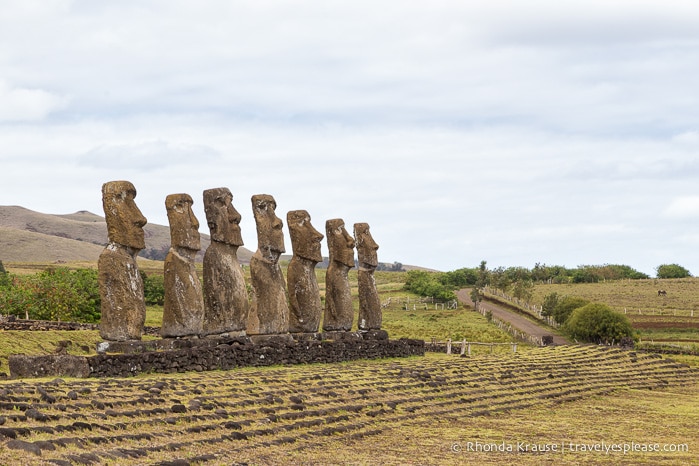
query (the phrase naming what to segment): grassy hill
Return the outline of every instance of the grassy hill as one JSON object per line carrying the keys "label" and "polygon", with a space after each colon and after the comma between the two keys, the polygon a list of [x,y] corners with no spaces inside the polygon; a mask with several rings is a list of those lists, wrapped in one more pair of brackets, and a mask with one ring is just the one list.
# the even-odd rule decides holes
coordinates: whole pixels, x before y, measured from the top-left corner
{"label": "grassy hill", "polygon": [[[108,241],[106,223],[103,217],[86,211],[60,215],[39,213],[19,206],[0,206],[0,260],[12,262],[51,262],[96,261],[104,246]],[[144,227],[146,247],[142,254],[152,251],[167,251],[170,243],[169,227],[150,223]],[[239,261],[248,263],[253,252],[245,248],[239,248]],[[202,260],[204,251],[210,243],[209,235],[201,234],[202,247],[197,260]]]}

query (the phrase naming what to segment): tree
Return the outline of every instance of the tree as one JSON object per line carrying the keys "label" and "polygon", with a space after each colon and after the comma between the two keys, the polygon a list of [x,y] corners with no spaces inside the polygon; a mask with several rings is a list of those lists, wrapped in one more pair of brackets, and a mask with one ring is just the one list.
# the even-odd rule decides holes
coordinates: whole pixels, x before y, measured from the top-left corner
{"label": "tree", "polygon": [[440,301],[449,301],[456,298],[455,293],[439,281],[439,276],[442,274],[418,270],[412,270],[407,272],[407,277],[403,288],[421,296],[432,297]]}
{"label": "tree", "polygon": [[512,288],[512,296],[520,300],[527,302],[531,299],[532,293],[534,286],[533,281],[526,279],[519,279],[513,283]]}
{"label": "tree", "polygon": [[558,298],[555,306],[553,309],[551,316],[557,324],[564,324],[574,310],[589,304],[589,301],[583,298],[574,296],[565,296],[561,298]]}
{"label": "tree", "polygon": [[688,270],[681,266],[673,263],[674,264],[667,264],[659,265],[656,269],[657,274],[657,278],[663,279],[668,278],[687,278],[692,276]]}
{"label": "tree", "polygon": [[478,280],[478,269],[472,268],[461,268],[456,270],[443,273],[439,278],[440,282],[447,286],[455,288],[461,288],[475,285]]}
{"label": "tree", "polygon": [[579,341],[599,343],[606,343],[619,342],[622,338],[627,337],[634,338],[634,334],[633,329],[629,320],[625,315],[613,311],[609,306],[599,303],[590,303],[573,311],[569,318],[564,325],[564,329],[569,336],[574,339]]}
{"label": "tree", "polygon": [[544,297],[542,304],[542,315],[549,316],[553,317],[556,307],[559,301],[559,296],[556,292],[552,292]]}

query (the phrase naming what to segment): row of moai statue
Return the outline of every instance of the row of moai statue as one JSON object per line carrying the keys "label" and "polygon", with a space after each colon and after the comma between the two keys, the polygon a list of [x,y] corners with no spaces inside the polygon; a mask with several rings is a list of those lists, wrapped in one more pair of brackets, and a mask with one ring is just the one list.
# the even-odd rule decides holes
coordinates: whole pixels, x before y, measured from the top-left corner
{"label": "row of moai statue", "polygon": [[[318,332],[322,315],[324,332],[348,332],[352,329],[354,314],[348,271],[355,266],[354,247],[358,250],[359,331],[380,330],[382,317],[380,303],[373,274],[378,264],[376,245],[365,222],[354,224],[354,238],[347,231],[341,218],[326,221],[329,264],[326,275],[325,305],[323,309],[314,267],[323,260],[320,247],[324,236],[313,227],[308,212],[301,210],[288,211],[287,220],[293,251],[285,282],[278,259],[285,251],[282,220],[276,216],[276,202],[272,196],[264,194],[252,196],[252,207],[257,229],[258,247],[250,262],[250,273],[253,295],[250,303],[243,273],[236,252],[243,243],[239,222],[241,217],[232,204],[233,196],[228,188],[216,188],[203,191],[204,208],[212,242],[205,252],[203,266],[203,286],[196,273],[195,256],[201,247],[198,222],[192,210],[193,199],[187,194],[170,194],[165,201],[170,228],[171,245],[164,264],[165,294],[161,337],[222,336],[312,334]],[[100,336],[109,341],[141,340],[145,321],[145,307],[143,283],[135,258],[145,246],[144,226],[147,222],[135,203],[136,189],[129,181],[113,181],[103,184],[102,195],[109,242],[99,258],[98,265],[101,300]]]}

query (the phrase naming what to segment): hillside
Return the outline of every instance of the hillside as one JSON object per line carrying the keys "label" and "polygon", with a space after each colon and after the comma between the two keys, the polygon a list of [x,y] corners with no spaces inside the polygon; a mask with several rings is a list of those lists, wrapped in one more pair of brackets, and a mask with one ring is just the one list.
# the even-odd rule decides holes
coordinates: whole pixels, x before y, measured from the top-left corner
{"label": "hillside", "polygon": [[[85,211],[62,215],[46,214],[37,212],[18,206],[0,206],[0,260],[18,262],[45,262],[68,261],[96,261],[107,241],[107,231],[104,217]],[[170,239],[169,227],[150,223],[144,227],[146,246],[141,256],[155,258],[161,255],[169,249]],[[241,262],[247,263],[253,252],[241,247],[238,254]],[[202,259],[203,253],[210,243],[209,235],[201,234],[202,249],[198,256],[198,260]]]}

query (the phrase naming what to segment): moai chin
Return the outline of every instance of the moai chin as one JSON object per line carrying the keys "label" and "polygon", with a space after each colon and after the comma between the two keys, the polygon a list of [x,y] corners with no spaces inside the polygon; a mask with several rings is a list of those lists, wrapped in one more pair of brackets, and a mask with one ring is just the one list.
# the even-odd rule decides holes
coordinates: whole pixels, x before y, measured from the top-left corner
{"label": "moai chin", "polygon": [[202,335],[232,334],[239,336],[245,334],[249,309],[248,296],[243,271],[237,257],[237,250],[243,243],[240,226],[241,216],[232,204],[233,196],[228,188],[214,188],[203,191],[204,208],[211,237],[211,243],[204,255],[203,266],[204,314],[202,328]]}
{"label": "moai chin", "polygon": [[323,310],[320,297],[320,293],[315,271],[316,265],[322,261],[321,244],[324,236],[312,226],[310,216],[306,210],[295,210],[287,213],[287,221],[292,245],[293,255],[287,270],[287,280],[289,299],[289,333],[314,333],[318,331]]}
{"label": "moai chin", "polygon": [[257,229],[258,247],[250,261],[251,283],[254,295],[248,318],[247,333],[265,335],[288,333],[289,313],[285,281],[278,260],[285,251],[283,233],[283,222],[275,214],[276,202],[271,195],[261,194],[252,196],[252,206]]}
{"label": "moai chin", "polygon": [[352,326],[354,314],[348,276],[348,272],[354,265],[354,240],[346,231],[343,219],[331,219],[326,222],[326,234],[329,251],[329,264],[326,275],[325,311],[323,321],[323,331],[350,331]]}
{"label": "moai chin", "polygon": [[106,340],[115,341],[141,340],[146,312],[143,282],[137,266],[136,257],[140,250],[145,249],[145,244],[143,226],[148,222],[135,203],[136,190],[133,184],[127,181],[113,181],[102,184],[102,197],[109,242],[98,259],[98,278],[101,302],[100,336]]}
{"label": "moai chin", "polygon": [[165,203],[170,226],[171,242],[171,247],[165,259],[164,270],[164,282],[165,292],[161,336],[166,337],[179,337],[199,335],[202,330],[202,321],[204,313],[204,304],[201,284],[196,271],[194,260],[197,252],[201,248],[198,222],[191,208],[194,200],[187,194],[171,194],[166,197]]}
{"label": "moai chin", "polygon": [[375,281],[374,273],[378,265],[377,251],[379,247],[376,243],[371,235],[368,223],[354,223],[354,234],[358,257],[358,283],[359,305],[358,328],[361,330],[377,330],[381,328],[382,318],[381,305]]}

